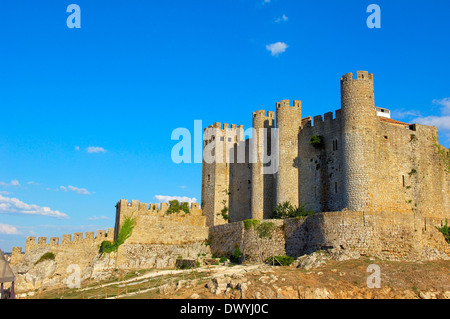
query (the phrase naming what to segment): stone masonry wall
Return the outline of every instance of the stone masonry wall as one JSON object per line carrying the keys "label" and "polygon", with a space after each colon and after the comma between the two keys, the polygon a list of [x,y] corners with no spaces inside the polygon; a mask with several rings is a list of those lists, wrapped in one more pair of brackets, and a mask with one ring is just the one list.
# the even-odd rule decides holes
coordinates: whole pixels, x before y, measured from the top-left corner
{"label": "stone masonry wall", "polygon": [[188,257],[195,256],[199,254],[208,253],[208,250],[204,244],[208,236],[208,229],[206,226],[206,218],[203,214],[197,203],[192,203],[190,207],[190,214],[181,213],[166,214],[168,207],[168,203],[154,204],[148,204],[139,202],[134,200],[130,202],[126,200],[120,200],[116,206],[116,233],[127,216],[136,218],[136,224],[130,237],[119,247],[117,259],[118,266],[127,268],[132,267],[168,267],[172,265],[178,256]]}
{"label": "stone masonry wall", "polygon": [[402,213],[384,212],[362,212],[342,211],[336,212],[319,213],[303,219],[265,220],[261,222],[272,222],[276,224],[276,228],[271,239],[260,242],[256,232],[252,229],[245,229],[243,221],[210,228],[211,252],[217,255],[230,255],[238,246],[248,261],[258,260],[261,250],[264,258],[274,255],[287,255],[297,257],[319,250],[333,248],[346,249],[388,260],[420,260],[430,258],[429,251],[450,256],[450,246],[445,240],[443,236],[435,227],[444,224],[446,220],[427,217],[411,212]]}

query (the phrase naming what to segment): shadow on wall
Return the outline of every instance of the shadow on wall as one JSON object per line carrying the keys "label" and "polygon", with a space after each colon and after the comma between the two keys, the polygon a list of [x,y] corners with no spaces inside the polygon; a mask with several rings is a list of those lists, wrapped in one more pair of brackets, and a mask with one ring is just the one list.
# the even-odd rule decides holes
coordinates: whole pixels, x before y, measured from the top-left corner
{"label": "shadow on wall", "polygon": [[293,219],[285,220],[286,242],[285,245],[286,255],[296,258],[306,254],[309,254],[315,251],[323,249],[331,248],[325,239],[324,230],[324,218],[323,214],[315,214],[303,219]]}

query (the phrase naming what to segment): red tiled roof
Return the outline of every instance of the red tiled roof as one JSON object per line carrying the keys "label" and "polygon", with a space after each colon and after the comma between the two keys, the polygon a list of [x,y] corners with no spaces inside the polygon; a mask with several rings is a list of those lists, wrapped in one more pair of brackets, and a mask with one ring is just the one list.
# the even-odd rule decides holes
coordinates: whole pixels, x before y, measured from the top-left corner
{"label": "red tiled roof", "polygon": [[399,121],[384,117],[380,116],[379,117],[377,117],[381,120],[379,121],[386,122],[392,124],[407,126],[411,125],[410,124]]}

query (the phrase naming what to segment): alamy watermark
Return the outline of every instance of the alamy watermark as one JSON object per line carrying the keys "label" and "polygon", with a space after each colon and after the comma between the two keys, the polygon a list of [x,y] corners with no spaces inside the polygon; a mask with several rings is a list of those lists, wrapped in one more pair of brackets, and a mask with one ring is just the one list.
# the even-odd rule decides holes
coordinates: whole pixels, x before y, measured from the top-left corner
{"label": "alamy watermark", "polygon": [[375,264],[372,264],[367,267],[367,272],[371,273],[372,274],[368,276],[367,281],[367,287],[372,289],[373,288],[381,288],[381,270],[379,265]]}
{"label": "alamy watermark", "polygon": [[379,5],[375,4],[370,4],[367,8],[367,13],[371,13],[368,17],[366,21],[367,27],[371,29],[376,28],[381,28],[381,9]]}
{"label": "alamy watermark", "polygon": [[66,23],[67,27],[72,29],[73,28],[81,28],[81,9],[79,5],[75,4],[71,4],[67,7],[66,12],[71,13],[67,18]]}
{"label": "alamy watermark", "polygon": [[172,149],[171,154],[172,161],[177,164],[182,163],[203,163],[250,164],[261,163],[261,174],[275,174],[278,170],[278,152],[279,138],[276,128],[249,128],[245,130],[241,126],[237,128],[231,128],[209,127],[202,132],[202,120],[194,120],[194,132],[193,136],[187,128],[177,128],[172,132],[171,139],[179,141]]}

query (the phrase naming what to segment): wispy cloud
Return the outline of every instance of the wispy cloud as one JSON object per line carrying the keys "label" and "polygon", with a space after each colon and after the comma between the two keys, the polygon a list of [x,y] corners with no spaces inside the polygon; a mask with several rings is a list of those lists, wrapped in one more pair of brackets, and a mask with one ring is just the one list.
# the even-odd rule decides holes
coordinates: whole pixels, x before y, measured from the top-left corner
{"label": "wispy cloud", "polygon": [[95,216],[91,216],[93,217],[88,217],[88,220],[97,220],[101,219],[103,220],[107,220],[110,218],[106,216],[99,216],[101,217]]}
{"label": "wispy cloud", "polygon": [[179,201],[180,202],[186,202],[190,203],[197,202],[197,199],[195,198],[191,198],[184,196],[174,196],[160,195],[156,195],[155,197],[156,201],[161,202],[168,202],[175,199]]}
{"label": "wispy cloud", "polygon": [[31,181],[27,182],[28,185],[39,186],[40,184],[34,181]]}
{"label": "wispy cloud", "polygon": [[285,52],[288,47],[286,43],[282,42],[277,42],[272,44],[266,45],[266,49],[271,52],[272,57],[273,56],[277,56],[280,54]]}
{"label": "wispy cloud", "polygon": [[392,110],[392,118],[397,119],[402,119],[414,117],[420,117],[421,115],[419,111],[415,110],[407,110],[401,109],[399,110]]}
{"label": "wispy cloud", "polygon": [[8,183],[4,182],[0,182],[0,185],[3,186],[20,186],[20,184],[18,180],[12,180],[12,181]]}
{"label": "wispy cloud", "polygon": [[104,153],[108,152],[102,147],[94,146],[90,146],[85,150],[89,153]]}
{"label": "wispy cloud", "polygon": [[4,224],[0,224],[0,234],[5,234],[10,235],[19,234],[19,232],[15,226]]}
{"label": "wispy cloud", "polygon": [[105,216],[99,216],[101,217],[93,216],[91,217],[89,217],[88,220],[109,220],[109,217]]}
{"label": "wispy cloud", "polygon": [[277,23],[284,22],[288,20],[288,18],[284,13],[282,16],[275,19],[276,24]]}
{"label": "wispy cloud", "polygon": [[441,114],[437,116],[416,117],[414,120],[416,123],[438,127],[439,130],[446,131],[450,131],[450,98],[448,97],[446,98],[433,100],[433,104],[440,105],[441,109],[440,110]]}
{"label": "wispy cloud", "polygon": [[42,207],[37,205],[25,203],[16,198],[11,198],[0,195],[0,213],[22,214],[29,215],[38,215],[52,217],[60,219],[68,219],[69,217],[67,214],[57,211],[52,210],[48,207]]}
{"label": "wispy cloud", "polygon": [[70,186],[64,187],[66,186],[60,186],[60,190],[65,191],[65,192],[70,191],[74,192],[78,194],[85,195],[89,195],[91,194],[88,190],[84,188],[80,188],[69,185]]}

